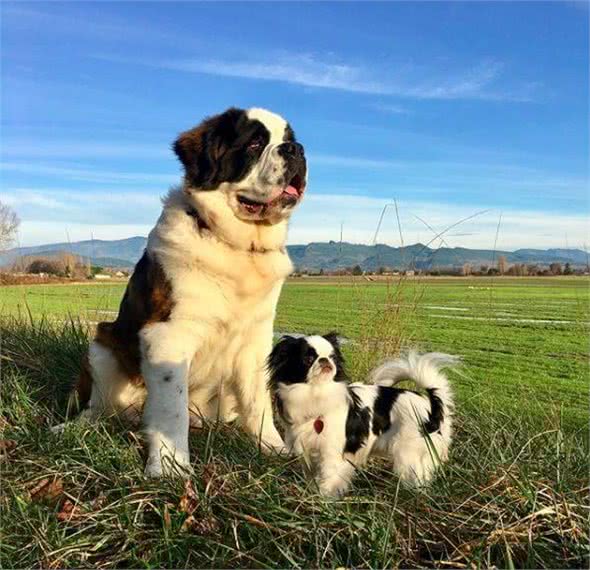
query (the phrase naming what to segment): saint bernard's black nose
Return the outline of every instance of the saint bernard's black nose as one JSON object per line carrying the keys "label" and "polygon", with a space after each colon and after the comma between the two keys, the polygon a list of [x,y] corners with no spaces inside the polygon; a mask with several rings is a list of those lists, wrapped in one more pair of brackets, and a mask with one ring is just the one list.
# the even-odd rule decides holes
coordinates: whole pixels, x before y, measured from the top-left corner
{"label": "saint bernard's black nose", "polygon": [[280,145],[278,151],[279,155],[285,158],[302,158],[304,155],[304,150],[303,146],[299,143],[295,142],[285,142]]}

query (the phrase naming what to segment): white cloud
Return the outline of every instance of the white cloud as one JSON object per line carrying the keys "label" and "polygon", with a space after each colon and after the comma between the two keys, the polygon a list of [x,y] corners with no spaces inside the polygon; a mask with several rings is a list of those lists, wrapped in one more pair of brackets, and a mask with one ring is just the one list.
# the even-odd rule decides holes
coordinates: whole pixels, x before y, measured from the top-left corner
{"label": "white cloud", "polygon": [[406,108],[402,106],[397,104],[381,103],[375,103],[370,105],[371,108],[387,113],[392,114],[402,115],[411,113],[411,111]]}
{"label": "white cloud", "polygon": [[55,141],[51,140],[41,141],[37,139],[33,140],[19,139],[9,139],[5,137],[3,141],[2,156],[8,158],[20,158],[31,157],[56,159],[57,158],[100,158],[111,157],[118,158],[123,157],[127,158],[134,157],[146,159],[157,158],[165,159],[174,157],[172,151],[166,144],[151,144],[131,143],[125,144],[105,142],[100,143],[83,140]]}
{"label": "white cloud", "polygon": [[27,206],[36,206],[51,209],[66,209],[73,210],[77,207],[82,207],[86,213],[90,204],[108,205],[114,207],[129,206],[140,207],[159,208],[161,204],[161,197],[157,192],[147,193],[127,188],[109,192],[59,190],[61,189],[43,189],[13,188],[3,194],[3,201],[16,208],[21,208]]}
{"label": "white cloud", "polygon": [[23,188],[19,188],[9,192],[3,192],[2,197],[2,201],[9,205],[14,209],[20,209],[26,207],[31,207],[48,210],[69,210],[71,206],[67,202],[61,201],[51,194],[47,193],[41,193],[36,190],[31,190]]}
{"label": "white cloud", "polygon": [[141,172],[131,172],[73,167],[67,167],[28,163],[22,162],[4,162],[0,164],[0,170],[10,172],[15,172],[27,174],[40,174],[79,181],[101,183],[116,184],[134,182],[144,182],[170,185],[180,182],[180,174],[176,175],[170,174],[156,174]]}
{"label": "white cloud", "polygon": [[[502,212],[502,218],[497,249],[513,250],[524,247],[580,247],[585,243],[590,243],[587,215],[581,214],[562,214],[523,209],[495,209],[465,222],[449,230],[442,236],[449,246],[492,249],[494,245],[498,220]],[[310,241],[340,240],[340,224],[344,223],[344,241],[372,244],[375,232],[383,207],[392,200],[355,195],[340,195],[310,194],[294,217],[289,236],[289,243],[306,243]],[[468,217],[483,209],[481,205],[458,205],[432,201],[403,201],[398,201],[402,233],[406,244],[419,242],[428,243],[438,234],[458,221]],[[386,213],[376,242],[400,246],[399,230],[394,208],[390,208]],[[431,226],[435,233],[415,217],[420,217]],[[440,245],[440,240],[434,240],[432,247]]]}
{"label": "white cloud", "polygon": [[389,168],[403,166],[408,166],[408,164],[401,161],[375,159],[360,157],[341,155],[312,154],[308,156],[310,164],[318,164],[332,166],[337,166],[349,168],[359,168],[363,169],[368,168]]}
{"label": "white cloud", "polygon": [[[13,188],[2,194],[2,200],[13,207],[21,219],[20,237],[22,245],[31,245],[61,241],[66,228],[75,228],[87,236],[98,232],[106,239],[116,239],[109,236],[108,228],[114,228],[117,235],[121,235],[125,228],[141,227],[148,228],[156,221],[161,209],[161,198],[165,191],[143,192],[128,188],[109,191],[73,191],[69,190]],[[138,234],[132,233],[122,237]]]}
{"label": "white cloud", "polygon": [[[324,60],[313,54],[292,54],[288,52],[256,53],[251,46],[245,46],[252,55],[249,59],[234,51],[234,45],[221,45],[217,42],[216,51],[229,53],[225,57],[216,59],[205,56],[186,58],[178,55],[172,59],[156,60],[136,60],[111,54],[94,57],[115,62],[139,64],[181,71],[221,76],[285,82],[310,87],[422,99],[474,99],[530,101],[532,93],[540,87],[536,84],[523,84],[513,89],[500,89],[492,85],[499,79],[504,65],[496,60],[483,60],[466,69],[437,69],[430,63],[426,65],[401,65],[385,67],[360,61],[346,62],[336,59]],[[211,41],[198,35],[179,35],[178,31],[168,32],[161,27],[147,27],[136,21],[131,28],[126,22],[84,18],[80,15],[36,10],[29,7],[11,6],[3,11],[5,17],[11,18],[11,25],[34,29],[38,27],[49,28],[62,34],[86,37],[96,37],[120,44],[151,45],[200,50],[206,53]],[[401,112],[391,105],[388,112]]]}
{"label": "white cloud", "polygon": [[276,53],[249,59],[237,56],[225,59],[213,59],[205,57],[158,60],[134,59],[112,55],[96,55],[98,59],[121,63],[136,64],[185,72],[231,77],[282,82],[309,87],[420,99],[474,99],[530,101],[532,85],[525,85],[512,92],[502,91],[492,85],[500,78],[503,65],[499,62],[489,60],[481,62],[470,68],[452,72],[427,66],[406,66],[403,71],[359,63],[352,64],[339,61],[325,61],[312,54],[293,55],[286,53]]}
{"label": "white cloud", "polygon": [[280,81],[314,87],[336,89],[369,93],[385,93],[385,86],[378,81],[374,81],[364,77],[360,69],[354,66],[343,64],[322,62],[309,55],[286,56],[260,63],[253,61],[245,61],[197,60],[199,59],[163,62],[161,66],[184,71],[256,79]]}
{"label": "white cloud", "polygon": [[[160,211],[160,194],[133,192],[81,192],[21,189],[7,194],[7,201],[15,207],[23,220],[20,230],[20,241],[23,246],[63,241],[68,231],[71,240],[88,239],[91,234],[100,239],[115,239],[147,234]],[[450,247],[493,248],[500,213],[502,217],[497,249],[511,250],[523,247],[580,247],[589,242],[587,217],[584,212],[577,214],[543,212],[527,209],[495,209],[450,229],[442,237]],[[390,200],[359,195],[325,194],[315,192],[306,195],[305,200],[294,216],[290,226],[289,244],[340,239],[340,224],[344,223],[344,239],[349,242],[371,244],[382,209]],[[428,244],[437,233],[442,232],[461,219],[466,218],[483,209],[482,205],[458,205],[435,201],[399,200],[398,204],[402,233],[406,244],[420,242]],[[384,216],[377,242],[400,246],[399,230],[394,208],[389,208]],[[441,245],[438,239],[432,243],[432,247]],[[424,220],[432,229],[427,228],[418,218]]]}

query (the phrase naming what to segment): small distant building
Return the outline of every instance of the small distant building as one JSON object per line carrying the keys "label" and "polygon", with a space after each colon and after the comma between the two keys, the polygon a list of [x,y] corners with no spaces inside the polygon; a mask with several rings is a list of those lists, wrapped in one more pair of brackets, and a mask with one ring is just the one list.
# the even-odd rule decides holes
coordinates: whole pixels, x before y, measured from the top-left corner
{"label": "small distant building", "polygon": [[94,279],[99,280],[107,280],[111,279],[111,275],[102,273],[99,273],[94,276]]}
{"label": "small distant building", "polygon": [[413,276],[415,275],[415,271],[413,270],[407,270],[405,273],[406,276]]}

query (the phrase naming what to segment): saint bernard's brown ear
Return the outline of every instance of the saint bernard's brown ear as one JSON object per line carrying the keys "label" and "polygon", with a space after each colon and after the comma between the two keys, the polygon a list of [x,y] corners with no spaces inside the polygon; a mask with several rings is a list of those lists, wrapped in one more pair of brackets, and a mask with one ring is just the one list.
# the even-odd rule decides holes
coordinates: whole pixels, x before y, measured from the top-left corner
{"label": "saint bernard's brown ear", "polygon": [[220,161],[229,145],[236,138],[236,129],[238,122],[246,114],[243,110],[231,108],[221,114],[208,118],[196,127],[180,134],[173,144],[173,149],[180,161],[184,166],[187,180],[193,187],[206,190],[214,189],[221,182],[220,177],[222,165]]}

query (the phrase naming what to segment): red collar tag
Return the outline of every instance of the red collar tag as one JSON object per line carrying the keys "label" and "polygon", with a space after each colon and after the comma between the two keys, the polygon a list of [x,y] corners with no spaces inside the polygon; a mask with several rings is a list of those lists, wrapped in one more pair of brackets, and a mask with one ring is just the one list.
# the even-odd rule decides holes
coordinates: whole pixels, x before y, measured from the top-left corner
{"label": "red collar tag", "polygon": [[322,419],[319,417],[314,421],[313,425],[314,429],[315,430],[317,434],[319,434],[323,431],[324,427],[324,423]]}

